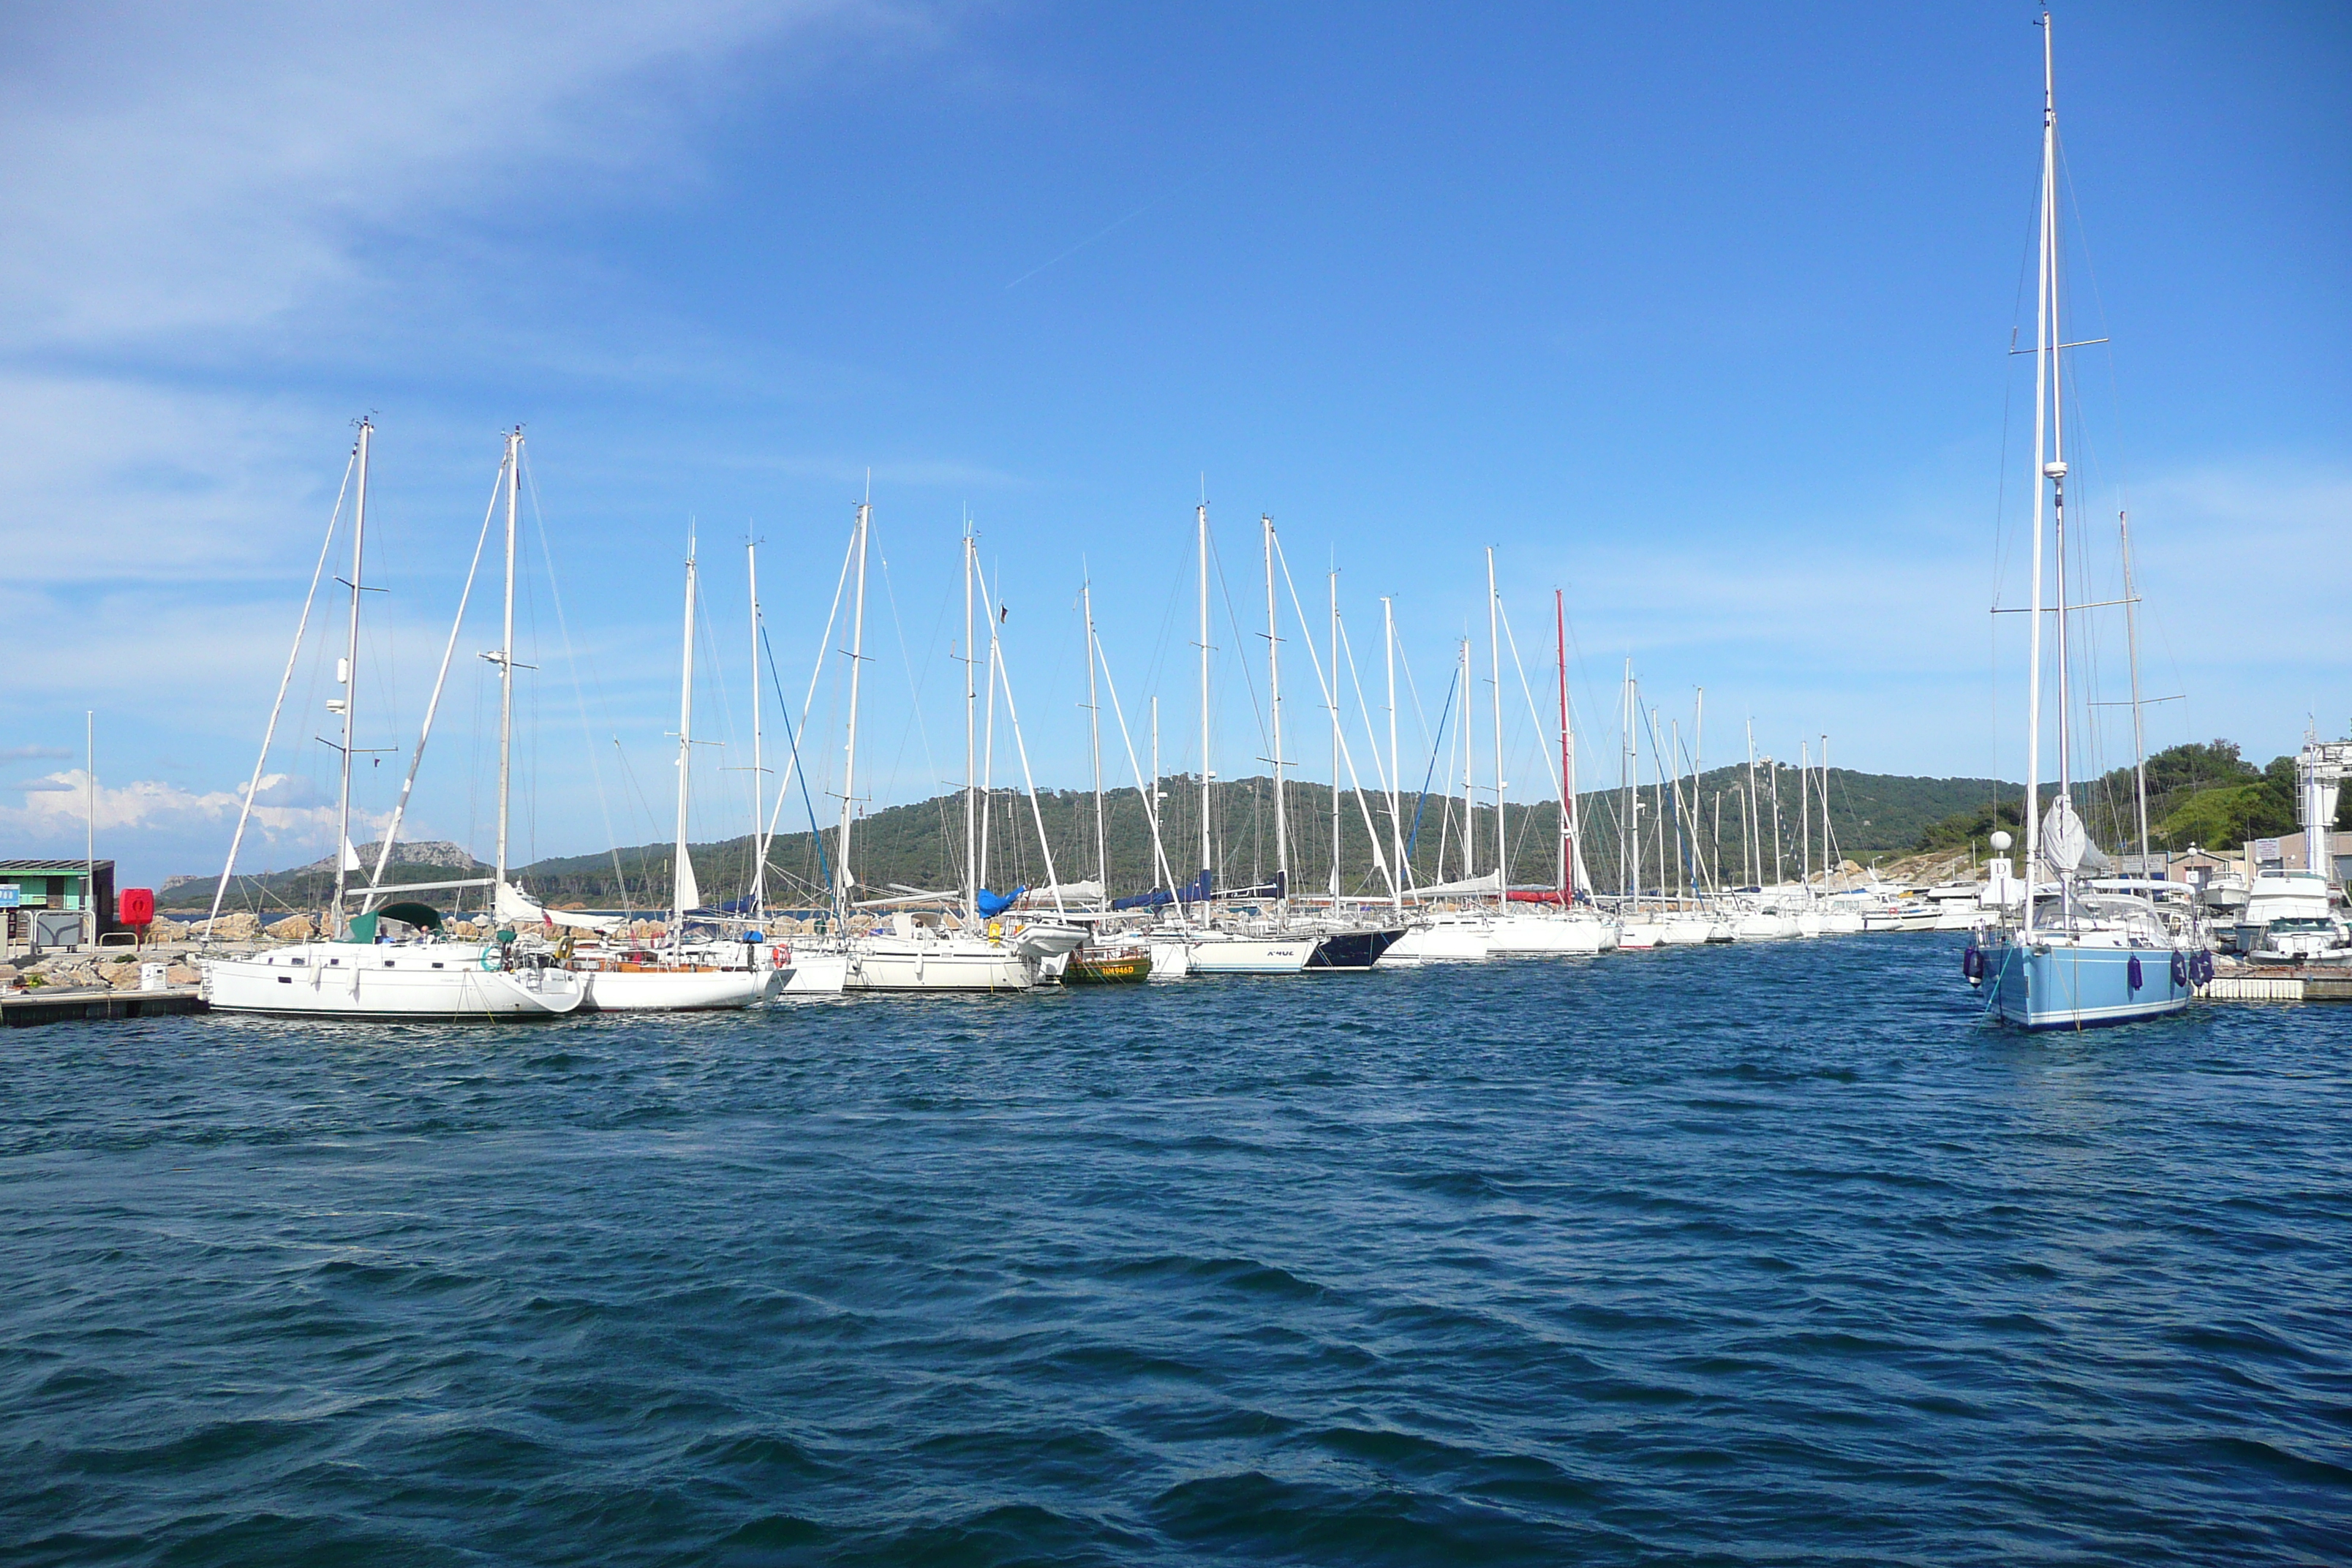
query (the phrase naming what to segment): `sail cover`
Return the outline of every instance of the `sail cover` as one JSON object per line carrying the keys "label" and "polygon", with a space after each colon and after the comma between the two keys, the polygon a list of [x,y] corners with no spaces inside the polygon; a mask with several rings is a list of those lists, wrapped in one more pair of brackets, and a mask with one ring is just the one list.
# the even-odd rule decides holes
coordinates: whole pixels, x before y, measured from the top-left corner
{"label": "sail cover", "polygon": [[700,907],[701,899],[690,856],[681,842],[676,853],[677,874],[676,879],[675,906],[681,910],[690,910]]}
{"label": "sail cover", "polygon": [[1500,895],[1505,889],[1501,872],[1496,871],[1474,878],[1406,889],[1406,896],[1419,899]]}
{"label": "sail cover", "polygon": [[2084,868],[2102,873],[2112,868],[2112,862],[2090,840],[2086,826],[2075,810],[2070,797],[2063,795],[2053,799],[2042,825],[2041,855],[2049,867],[2064,874]]}
{"label": "sail cover", "polygon": [[550,910],[518,888],[501,882],[494,890],[494,910],[501,921],[546,924],[604,931],[617,930],[624,923],[618,917],[598,917],[568,910]]}

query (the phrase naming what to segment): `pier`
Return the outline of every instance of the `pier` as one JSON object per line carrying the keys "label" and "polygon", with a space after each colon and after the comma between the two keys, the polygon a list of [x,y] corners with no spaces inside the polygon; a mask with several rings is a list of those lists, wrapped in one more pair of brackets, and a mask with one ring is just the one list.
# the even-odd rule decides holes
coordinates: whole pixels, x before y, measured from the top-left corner
{"label": "pier", "polygon": [[79,987],[38,987],[0,996],[0,1026],[16,1027],[72,1021],[107,1021],[190,1014],[206,1010],[196,985],[181,985],[154,990],[122,990],[106,986]]}

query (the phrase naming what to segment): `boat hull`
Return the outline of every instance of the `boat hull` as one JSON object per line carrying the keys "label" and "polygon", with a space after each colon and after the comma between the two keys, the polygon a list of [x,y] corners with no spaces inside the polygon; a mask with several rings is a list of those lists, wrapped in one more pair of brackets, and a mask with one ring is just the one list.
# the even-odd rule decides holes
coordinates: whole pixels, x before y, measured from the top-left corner
{"label": "boat hull", "polygon": [[1326,936],[1316,946],[1305,967],[1313,971],[1370,971],[1405,932],[1402,927],[1349,931]]}
{"label": "boat hull", "polygon": [[[2190,1002],[2193,985],[2173,976],[2174,950],[2154,947],[2084,946],[2064,942],[2028,945],[2013,942],[1984,954],[1993,992],[1990,1011],[2002,1022],[2027,1031],[2075,1030],[2143,1021],[2183,1012]],[[2140,963],[2140,985],[2131,984],[2132,960]]]}
{"label": "boat hull", "polygon": [[484,961],[496,964],[499,949],[477,943],[372,944],[314,942],[247,956],[200,959],[201,996],[215,1011],[292,1016],[394,1019],[513,1019],[558,1016],[578,1010],[586,996],[582,978],[562,968],[484,969]]}
{"label": "boat hull", "polygon": [[1277,938],[1227,937],[1213,933],[1195,939],[1191,951],[1191,973],[1202,975],[1295,973],[1303,971],[1318,946],[1314,939],[1306,935]]}
{"label": "boat hull", "polygon": [[1577,916],[1538,915],[1517,915],[1496,921],[1489,939],[1488,951],[1495,957],[1595,954],[1615,946],[1616,929],[1604,921]]}
{"label": "boat hull", "polygon": [[615,969],[583,972],[586,991],[582,1010],[609,1012],[725,1010],[746,1008],[763,999],[776,975],[774,971],[667,969],[650,966],[634,970]]}
{"label": "boat hull", "polygon": [[1383,953],[1381,963],[1393,967],[1426,963],[1478,962],[1491,958],[1492,926],[1486,920],[1441,918],[1410,929]]}
{"label": "boat hull", "polygon": [[1126,952],[1108,954],[1088,954],[1082,951],[1070,954],[1059,975],[1065,985],[1094,985],[1143,983],[1150,978],[1155,963],[1149,952]]}
{"label": "boat hull", "polygon": [[1007,947],[882,940],[853,943],[847,956],[845,991],[997,993],[1028,991],[1037,984],[1036,969],[1031,961]]}

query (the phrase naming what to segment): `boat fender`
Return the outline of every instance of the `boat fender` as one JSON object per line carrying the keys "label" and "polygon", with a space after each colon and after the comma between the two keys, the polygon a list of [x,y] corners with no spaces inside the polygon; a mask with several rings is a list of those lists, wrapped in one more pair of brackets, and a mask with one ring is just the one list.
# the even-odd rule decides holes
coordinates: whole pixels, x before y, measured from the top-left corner
{"label": "boat fender", "polygon": [[1002,921],[992,919],[986,924],[986,939],[992,944],[1002,944],[1003,931]]}
{"label": "boat fender", "polygon": [[2173,988],[2182,988],[2188,984],[2189,965],[2186,955],[2177,950],[2172,954],[2169,969],[2171,982]]}
{"label": "boat fender", "polygon": [[2127,964],[2127,979],[2130,991],[2136,992],[2144,986],[2144,973],[2139,956],[2135,952],[2129,957]]}
{"label": "boat fender", "polygon": [[1984,974],[1985,965],[1984,954],[1972,939],[1964,951],[1962,966],[1964,976],[1973,988],[1980,984]]}
{"label": "boat fender", "polygon": [[2200,986],[2210,984],[2214,977],[2215,968],[2213,958],[2210,952],[2200,949],[2192,955],[2189,961],[2189,976],[2192,983]]}

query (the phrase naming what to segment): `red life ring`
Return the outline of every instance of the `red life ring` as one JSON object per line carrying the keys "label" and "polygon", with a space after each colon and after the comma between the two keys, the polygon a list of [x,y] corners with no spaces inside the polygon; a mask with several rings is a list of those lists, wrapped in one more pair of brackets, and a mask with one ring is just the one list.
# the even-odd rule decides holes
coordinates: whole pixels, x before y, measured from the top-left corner
{"label": "red life ring", "polygon": [[772,950],[772,963],[773,967],[778,968],[789,967],[790,963],[790,954],[788,947],[777,946]]}

